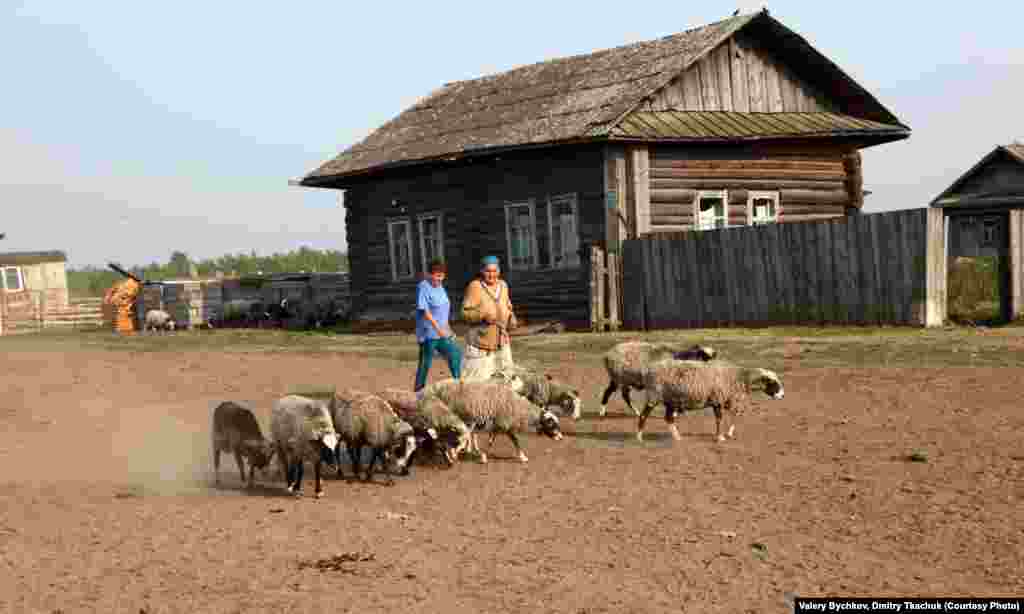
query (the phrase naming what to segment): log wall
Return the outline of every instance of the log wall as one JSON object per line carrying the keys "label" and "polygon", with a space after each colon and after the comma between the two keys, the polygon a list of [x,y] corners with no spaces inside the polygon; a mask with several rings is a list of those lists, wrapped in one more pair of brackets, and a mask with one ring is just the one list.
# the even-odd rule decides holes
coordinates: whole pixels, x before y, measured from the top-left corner
{"label": "log wall", "polygon": [[[604,150],[598,146],[532,151],[462,163],[439,169],[413,170],[349,187],[346,193],[346,225],[352,274],[352,292],[360,298],[357,304],[366,319],[397,320],[413,317],[416,285],[420,278],[394,282],[391,276],[387,220],[401,218],[413,220],[413,256],[418,270],[421,257],[416,215],[439,212],[443,215],[444,253],[449,269],[446,285],[456,318],[465,286],[478,271],[480,258],[491,253],[501,257],[503,276],[509,284],[511,297],[518,313],[533,320],[552,318],[587,321],[589,314],[589,267],[586,246],[605,242]],[[547,197],[568,193],[576,194],[580,252],[580,267],[554,270],[545,266],[549,252],[548,244]],[[510,270],[506,235],[505,204],[533,199],[540,268],[529,271]]]}
{"label": "log wall", "polygon": [[684,230],[694,228],[697,193],[702,190],[727,190],[729,225],[748,225],[748,198],[750,190],[779,192],[779,222],[805,221],[845,216],[848,208],[859,209],[861,188],[859,153],[838,146],[800,149],[782,147],[755,149],[666,146],[651,146],[649,181],[649,210],[646,215],[650,232]]}

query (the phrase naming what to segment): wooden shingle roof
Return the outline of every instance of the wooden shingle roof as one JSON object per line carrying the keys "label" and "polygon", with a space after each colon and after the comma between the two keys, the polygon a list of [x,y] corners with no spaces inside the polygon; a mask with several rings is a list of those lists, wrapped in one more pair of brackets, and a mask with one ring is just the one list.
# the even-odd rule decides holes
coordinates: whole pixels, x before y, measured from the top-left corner
{"label": "wooden shingle roof", "polygon": [[66,262],[67,258],[65,252],[55,250],[53,251],[32,251],[10,252],[0,253],[0,266],[25,266],[53,262]]}
{"label": "wooden shingle roof", "polygon": [[589,140],[612,138],[621,121],[646,99],[736,32],[753,27],[776,42],[779,50],[806,63],[807,69],[820,75],[821,82],[832,87],[837,98],[850,101],[860,118],[906,129],[889,111],[805,40],[762,11],[738,16],[662,38],[570,57],[554,59],[476,79],[446,84],[384,125],[363,140],[307,175],[300,183],[307,186],[328,185],[339,179],[375,170],[511,148]]}
{"label": "wooden shingle roof", "polygon": [[1010,144],[997,146],[969,169],[961,175],[947,188],[931,201],[930,206],[935,207],[957,207],[971,205],[984,205],[996,201],[1001,202],[1011,200],[1024,201],[1024,194],[1017,190],[1003,191],[994,193],[955,194],[968,180],[994,160],[1003,156],[1014,162],[1024,165],[1024,144],[1014,142]]}

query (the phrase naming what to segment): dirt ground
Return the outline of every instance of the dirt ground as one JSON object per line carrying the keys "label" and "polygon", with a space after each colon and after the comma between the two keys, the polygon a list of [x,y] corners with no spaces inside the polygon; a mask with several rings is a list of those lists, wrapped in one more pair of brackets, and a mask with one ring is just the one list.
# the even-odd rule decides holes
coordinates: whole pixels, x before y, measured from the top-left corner
{"label": "dirt ground", "polygon": [[[452,469],[419,466],[393,486],[328,480],[325,499],[314,500],[309,470],[303,499],[286,497],[276,470],[251,494],[242,490],[233,458],[221,460],[225,487],[212,488],[209,443],[210,410],[225,399],[250,403],[266,428],[271,401],[294,386],[324,383],[372,389],[412,385],[415,347],[412,337],[319,337],[270,333],[180,333],[172,336],[121,340],[110,334],[0,337],[0,610],[7,612],[220,612],[551,612],[579,614],[649,612],[789,612],[792,595],[912,596],[917,595],[1007,596],[1024,594],[1024,460],[1021,380],[1024,375],[1024,334],[1008,331],[877,332],[687,332],[682,340],[704,340],[738,362],[755,362],[781,372],[787,389],[784,401],[762,400],[738,422],[737,440],[715,444],[713,418],[695,414],[679,419],[684,441],[673,444],[658,412],[643,444],[633,441],[635,422],[617,396],[604,419],[594,417],[605,381],[599,353],[626,335],[564,335],[526,338],[517,344],[516,355],[578,385],[584,394],[584,420],[562,420],[567,437],[559,443],[532,434],[524,440],[530,463],[516,463],[508,439],[498,439],[489,465],[466,461]],[[926,462],[909,462],[913,451],[926,453]],[[439,360],[432,377],[447,375]]]}

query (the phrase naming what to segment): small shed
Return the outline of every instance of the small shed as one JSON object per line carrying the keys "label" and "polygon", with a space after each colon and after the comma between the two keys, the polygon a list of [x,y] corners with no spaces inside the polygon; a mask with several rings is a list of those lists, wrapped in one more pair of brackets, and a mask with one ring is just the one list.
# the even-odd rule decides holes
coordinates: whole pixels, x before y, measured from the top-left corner
{"label": "small shed", "polygon": [[967,259],[981,259],[994,261],[998,278],[1001,319],[1019,319],[1024,316],[1024,143],[1013,143],[995,147],[933,200],[930,207],[943,209],[946,218],[947,252],[951,274],[955,272],[957,264]]}
{"label": "small shed", "polygon": [[25,251],[0,253],[0,287],[8,298],[15,298],[10,295],[33,295],[33,300],[45,303],[49,309],[57,308],[62,309],[68,307],[68,288],[66,270],[66,254],[62,251]]}

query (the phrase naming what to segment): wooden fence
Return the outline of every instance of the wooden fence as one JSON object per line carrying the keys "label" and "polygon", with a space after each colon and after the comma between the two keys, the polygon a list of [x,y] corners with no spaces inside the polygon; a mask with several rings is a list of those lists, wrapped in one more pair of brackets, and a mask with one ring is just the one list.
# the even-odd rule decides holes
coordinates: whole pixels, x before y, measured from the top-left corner
{"label": "wooden fence", "polygon": [[590,294],[591,304],[590,319],[592,332],[603,332],[607,329],[613,332],[617,331],[622,323],[620,316],[622,305],[622,260],[620,254],[613,252],[608,253],[602,248],[596,245],[591,247],[590,261],[591,271]]}
{"label": "wooden fence", "polygon": [[649,329],[786,324],[892,324],[941,325],[945,317],[946,274],[944,220],[942,210],[914,209],[814,221],[647,235],[624,242],[623,265],[624,324],[631,328]]}
{"label": "wooden fence", "polygon": [[6,293],[0,290],[0,335],[37,332],[53,328],[76,329],[92,329],[103,326],[102,299],[96,298],[92,299],[54,300],[53,291],[29,291]]}

